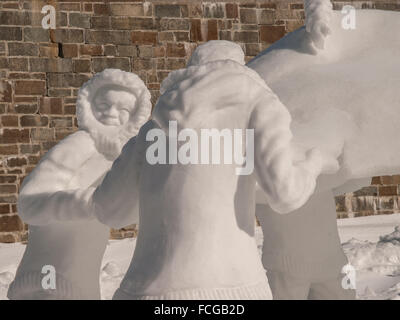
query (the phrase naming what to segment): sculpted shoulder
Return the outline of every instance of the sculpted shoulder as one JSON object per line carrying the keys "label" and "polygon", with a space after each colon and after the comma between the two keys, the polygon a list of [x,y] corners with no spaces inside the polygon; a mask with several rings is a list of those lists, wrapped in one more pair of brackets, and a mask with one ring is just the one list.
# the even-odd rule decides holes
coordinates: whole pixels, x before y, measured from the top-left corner
{"label": "sculpted shoulder", "polygon": [[77,160],[81,158],[88,158],[91,154],[96,153],[96,150],[94,142],[89,133],[83,130],[79,130],[74,133],[68,136],[62,140],[52,148],[45,154],[41,161],[42,162],[47,159],[52,161],[61,165],[68,165],[69,163],[73,164]]}

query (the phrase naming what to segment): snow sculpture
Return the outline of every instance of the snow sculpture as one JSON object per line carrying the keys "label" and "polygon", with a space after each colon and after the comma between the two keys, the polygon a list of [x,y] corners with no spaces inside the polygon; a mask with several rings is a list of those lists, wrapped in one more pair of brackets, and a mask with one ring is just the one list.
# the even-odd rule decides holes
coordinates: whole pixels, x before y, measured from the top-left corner
{"label": "snow sculpture", "polygon": [[140,127],[149,118],[151,109],[150,94],[143,82],[134,74],[115,69],[106,69],[85,83],[79,91],[77,102],[77,114],[79,130],[58,143],[43,157],[38,165],[23,182],[18,202],[18,210],[22,219],[30,225],[28,244],[15,278],[7,295],[11,299],[100,299],[99,275],[102,258],[108,241],[109,229],[94,218],[88,204],[95,186],[99,184],[104,175],[120,152],[122,145],[131,137],[135,135]]}
{"label": "snow sculpture", "polygon": [[344,276],[342,269],[348,262],[343,252],[338,233],[336,221],[336,211],[334,197],[334,193],[328,191],[320,192],[316,191],[304,206],[286,215],[280,215],[270,208],[266,201],[262,199],[262,195],[258,194],[256,208],[256,215],[261,225],[264,237],[262,259],[264,267],[267,271],[267,275],[274,299],[282,300],[291,299],[299,300],[310,299],[334,299],[347,300],[355,298],[355,290],[342,287],[342,280]]}
{"label": "snow sculpture", "polygon": [[338,174],[329,178],[326,189],[337,186],[348,180],[369,177],[377,175],[390,175],[400,172],[400,150],[397,146],[398,125],[400,118],[398,111],[400,72],[398,53],[400,49],[400,33],[392,31],[400,29],[400,13],[376,10],[356,10],[356,30],[346,30],[342,28],[343,13],[333,10],[330,25],[331,35],[325,38],[325,48],[314,55],[312,40],[304,27],[289,34],[268,48],[247,65],[256,70],[287,107],[293,118],[292,129],[296,141],[305,148],[316,147],[342,157],[341,170]]}
{"label": "snow sculpture", "polygon": [[331,189],[337,194],[353,191],[370,183],[369,176],[400,173],[400,154],[397,143],[399,116],[398,111],[400,76],[400,66],[398,62],[398,53],[400,49],[400,34],[392,31],[400,28],[400,13],[394,12],[372,11],[368,10],[356,11],[357,25],[355,30],[342,29],[342,13],[327,10],[330,6],[329,1],[309,1],[306,5],[306,27],[289,34],[266,50],[247,65],[257,71],[288,108],[293,118],[292,129],[295,142],[305,148],[316,147],[341,158],[341,169],[336,175],[320,176],[315,193],[305,206],[287,216],[280,216],[267,206],[264,194],[258,196],[257,215],[264,231],[263,263],[267,270],[274,297],[281,299],[307,299],[345,299],[354,298],[354,290],[342,290],[340,270],[346,263],[337,233],[335,209]]}
{"label": "snow sculpture", "polygon": [[324,49],[325,38],[331,33],[330,27],[329,26],[332,14],[332,4],[330,0],[304,0],[304,6],[306,18],[305,24],[306,30],[314,46],[318,49]]}
{"label": "snow sculpture", "polygon": [[[93,196],[94,210],[99,220],[106,224],[116,227],[140,221],[136,248],[130,267],[114,297],[116,299],[270,299],[271,295],[267,279],[258,254],[254,238],[255,183],[256,179],[267,193],[269,203],[278,211],[285,212],[293,210],[304,204],[314,190],[316,178],[322,171],[336,171],[338,162],[316,150],[309,151],[302,162],[293,163],[291,146],[290,117],[286,109],[256,72],[244,66],[243,53],[238,45],[225,41],[210,41],[196,49],[187,68],[171,72],[162,85],[162,94],[155,106],[151,120],[141,128],[138,136],[129,141]],[[176,134],[168,130],[170,123],[177,121],[178,143],[183,146],[193,142],[190,129],[197,133],[204,129],[225,130],[241,129],[241,140],[246,141],[245,129],[254,129],[254,155],[255,173],[248,175],[237,175],[235,164],[158,163],[150,164],[148,160],[151,141],[173,138]],[[164,140],[165,152],[171,156],[172,150]],[[211,149],[198,147],[199,152],[204,155]],[[162,142],[157,152],[162,152]],[[229,144],[224,138],[224,146]]]}

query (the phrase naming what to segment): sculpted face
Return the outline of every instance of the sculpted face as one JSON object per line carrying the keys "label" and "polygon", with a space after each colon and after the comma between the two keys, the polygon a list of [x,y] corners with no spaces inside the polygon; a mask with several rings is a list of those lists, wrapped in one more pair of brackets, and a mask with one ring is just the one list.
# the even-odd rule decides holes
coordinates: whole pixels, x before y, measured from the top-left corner
{"label": "sculpted face", "polygon": [[135,105],[136,99],[135,95],[129,92],[122,89],[116,88],[103,88],[98,91],[95,96],[93,101],[92,108],[93,113],[96,119],[103,124],[107,126],[117,126],[124,125],[129,119],[130,113],[133,109]]}

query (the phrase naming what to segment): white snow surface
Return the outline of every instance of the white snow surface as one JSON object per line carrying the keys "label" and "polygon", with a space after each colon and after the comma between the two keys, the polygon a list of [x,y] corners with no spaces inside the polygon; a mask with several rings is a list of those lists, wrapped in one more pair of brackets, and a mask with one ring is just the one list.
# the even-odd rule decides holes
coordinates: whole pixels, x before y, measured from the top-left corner
{"label": "white snow surface", "polygon": [[[356,268],[357,294],[359,299],[400,299],[400,213],[391,215],[373,216],[358,218],[351,218],[338,220],[339,233],[344,250],[351,264]],[[122,240],[110,240],[103,259],[100,277],[102,299],[111,299],[113,294],[118,287],[129,265],[136,243],[136,239],[126,239]],[[25,245],[19,244],[0,244],[0,300],[7,299],[6,296],[9,283],[13,280],[17,267],[25,249]],[[261,228],[256,228],[256,237],[258,248],[261,255],[263,238]]]}

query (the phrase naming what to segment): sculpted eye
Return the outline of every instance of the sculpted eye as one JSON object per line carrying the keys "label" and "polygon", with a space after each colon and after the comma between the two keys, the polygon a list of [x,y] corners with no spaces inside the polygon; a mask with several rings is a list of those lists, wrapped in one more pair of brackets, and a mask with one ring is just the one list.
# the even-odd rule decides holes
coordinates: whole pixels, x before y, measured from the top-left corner
{"label": "sculpted eye", "polygon": [[104,111],[108,109],[110,107],[105,103],[99,103],[101,104],[97,105],[97,109],[101,111]]}
{"label": "sculpted eye", "polygon": [[129,113],[131,110],[132,109],[130,105],[122,105],[120,108],[121,111],[124,111]]}

